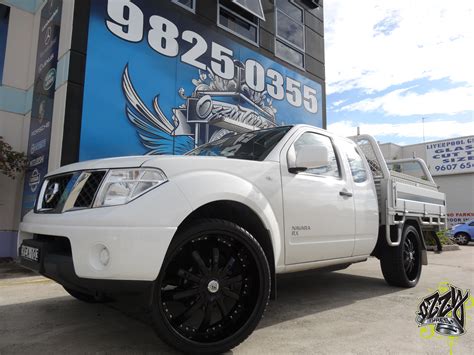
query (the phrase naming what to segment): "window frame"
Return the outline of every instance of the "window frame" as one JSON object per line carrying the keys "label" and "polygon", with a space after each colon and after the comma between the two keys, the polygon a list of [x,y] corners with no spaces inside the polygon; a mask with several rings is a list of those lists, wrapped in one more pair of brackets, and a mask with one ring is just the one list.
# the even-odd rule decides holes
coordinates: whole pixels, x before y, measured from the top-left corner
{"label": "window frame", "polygon": [[[301,24],[303,31],[303,47],[301,48],[286,39],[278,34],[278,12],[290,19],[291,21],[298,22],[285,12],[282,9],[278,8],[277,1],[274,2],[275,12],[275,56],[280,59],[300,69],[305,70],[306,60],[305,62],[306,45],[305,41],[306,39],[305,30],[306,32],[305,19],[305,12],[304,8],[295,3],[294,0],[286,0],[293,5],[298,8],[302,11],[302,20]],[[277,55],[277,47],[276,42],[279,42],[298,52],[302,55],[303,62],[301,66],[297,64],[293,63],[282,57]]]}
{"label": "window frame", "polygon": [[190,7],[186,5],[181,3],[177,0],[171,0],[171,2],[193,13],[194,15],[196,12],[196,0],[191,0],[192,2],[192,7]]}
{"label": "window frame", "polygon": [[[260,19],[256,16],[252,14],[257,19],[256,23],[249,20],[230,9],[226,6],[221,3],[221,0],[217,0],[217,26],[228,32],[249,43],[257,47],[260,47],[259,43],[260,37]],[[221,25],[220,18],[221,8],[242,20],[243,21],[256,28],[256,40],[255,42],[248,38],[229,28],[222,24]]]}
{"label": "window frame", "polygon": [[313,173],[306,171],[300,171],[295,175],[301,174],[314,177],[323,178],[329,178],[339,180],[343,180],[343,173],[341,157],[332,137],[328,135],[323,134],[319,132],[311,131],[304,131],[295,138],[291,143],[290,147],[287,152],[287,157],[293,149],[295,156],[296,152],[295,144],[303,135],[308,134],[314,134],[328,139],[331,145],[336,161],[338,172],[338,176],[334,176],[324,175]]}
{"label": "window frame", "polygon": [[261,0],[258,0],[259,6],[262,13],[262,16],[261,16],[243,5],[236,0],[232,0],[232,4],[233,3],[238,6],[245,10],[259,19],[265,21],[265,16],[262,3]]}
{"label": "window frame", "polygon": [[[352,148],[355,151],[359,157],[363,167],[365,174],[365,179],[362,181],[356,181],[355,178],[352,167],[350,162],[349,157],[347,152],[344,152],[345,154],[346,159],[348,163],[353,183],[358,184],[364,184],[368,181],[370,180],[369,174],[371,173],[367,170],[367,165],[363,156],[356,145],[353,145]],[[347,143],[348,145],[351,143]]]}

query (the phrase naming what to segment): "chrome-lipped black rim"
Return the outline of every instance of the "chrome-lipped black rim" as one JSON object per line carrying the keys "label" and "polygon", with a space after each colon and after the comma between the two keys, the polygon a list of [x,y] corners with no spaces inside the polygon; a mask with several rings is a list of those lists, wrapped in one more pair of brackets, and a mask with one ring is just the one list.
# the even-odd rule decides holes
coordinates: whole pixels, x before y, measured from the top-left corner
{"label": "chrome-lipped black rim", "polygon": [[177,249],[171,257],[166,267],[162,281],[159,301],[162,314],[174,331],[187,339],[202,343],[208,343],[220,341],[236,333],[249,319],[257,304],[260,290],[260,272],[253,253],[248,247],[234,237],[220,233],[216,234],[206,233],[193,239]]}
{"label": "chrome-lipped black rim", "polygon": [[408,279],[412,281],[418,277],[419,258],[420,259],[418,251],[416,247],[416,243],[415,238],[413,234],[408,234],[405,239],[404,243],[403,252],[403,259],[405,272]]}

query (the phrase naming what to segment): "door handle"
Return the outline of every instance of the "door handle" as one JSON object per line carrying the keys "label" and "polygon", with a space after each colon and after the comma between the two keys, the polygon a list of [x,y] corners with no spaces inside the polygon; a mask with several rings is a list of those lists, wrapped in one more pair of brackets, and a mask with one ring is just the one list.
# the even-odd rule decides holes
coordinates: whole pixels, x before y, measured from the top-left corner
{"label": "door handle", "polygon": [[340,194],[338,195],[345,197],[352,197],[353,195],[353,194],[345,189],[344,189],[338,193]]}

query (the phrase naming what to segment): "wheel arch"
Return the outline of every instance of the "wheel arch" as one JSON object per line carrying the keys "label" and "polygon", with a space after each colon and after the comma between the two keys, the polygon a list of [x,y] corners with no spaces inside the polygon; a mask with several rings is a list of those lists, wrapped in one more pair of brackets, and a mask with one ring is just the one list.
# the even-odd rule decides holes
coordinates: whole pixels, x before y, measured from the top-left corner
{"label": "wheel arch", "polygon": [[[426,256],[427,247],[425,241],[423,232],[420,221],[416,218],[407,218],[403,224],[402,229],[402,234],[407,226],[413,226],[417,230],[422,253],[423,265],[427,265],[427,254]],[[379,228],[378,240],[375,248],[371,255],[375,256],[379,259],[383,258],[386,251],[391,247],[387,245],[385,234],[385,225],[381,225]],[[398,233],[398,225],[390,225],[390,233],[392,237],[392,240],[395,240]]]}
{"label": "wheel arch", "polygon": [[192,211],[181,223],[178,227],[177,233],[181,230],[192,224],[196,220],[206,218],[214,218],[223,219],[236,224],[247,230],[259,243],[266,255],[270,268],[272,281],[271,286],[271,298],[276,299],[276,255],[278,251],[278,245],[275,245],[271,232],[262,218],[250,207],[240,202],[232,200],[216,200],[205,204]]}
{"label": "wheel arch", "polygon": [[419,220],[415,218],[411,219],[412,218],[408,218],[405,222],[403,228],[404,228],[407,226],[413,226],[417,231],[419,235],[421,246],[422,250],[427,250],[427,246],[426,245],[423,231]]}

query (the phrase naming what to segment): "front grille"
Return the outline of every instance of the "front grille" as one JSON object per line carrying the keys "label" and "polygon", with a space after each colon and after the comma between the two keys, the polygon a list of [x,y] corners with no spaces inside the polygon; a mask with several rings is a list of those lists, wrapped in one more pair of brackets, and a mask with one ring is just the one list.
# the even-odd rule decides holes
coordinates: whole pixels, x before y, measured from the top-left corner
{"label": "front grille", "polygon": [[43,209],[47,209],[49,210],[57,208],[63,194],[68,184],[73,176],[73,174],[66,174],[68,175],[63,175],[50,178],[46,187],[45,191],[43,195],[42,206]]}
{"label": "front grille", "polygon": [[99,171],[81,171],[55,176],[49,177],[41,190],[35,212],[40,213],[61,213],[65,211],[74,209],[91,208],[93,204],[96,195],[105,176],[107,171],[101,170]]}
{"label": "front grille", "polygon": [[74,208],[90,208],[94,200],[95,196],[104,177],[106,172],[104,171],[94,171],[96,172],[91,172],[91,174],[80,192],[74,204]]}

